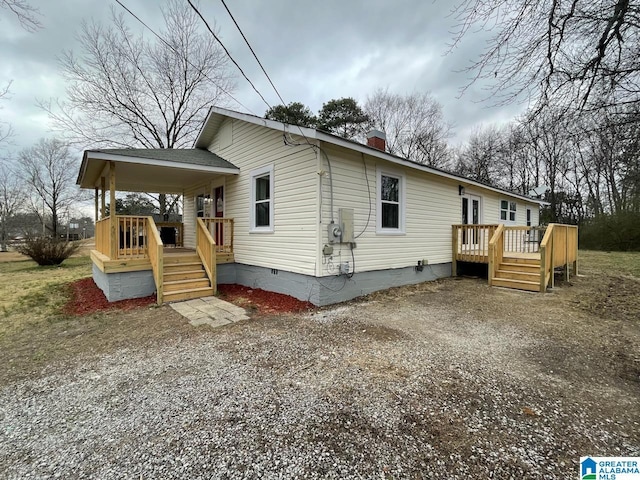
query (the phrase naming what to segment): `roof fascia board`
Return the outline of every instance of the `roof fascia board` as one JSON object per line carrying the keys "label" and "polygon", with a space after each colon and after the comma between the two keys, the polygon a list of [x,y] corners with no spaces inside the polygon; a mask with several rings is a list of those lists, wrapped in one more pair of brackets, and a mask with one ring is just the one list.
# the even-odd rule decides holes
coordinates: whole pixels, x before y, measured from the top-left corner
{"label": "roof fascia board", "polygon": [[187,164],[163,160],[151,159],[140,157],[134,157],[91,151],[87,151],[89,159],[112,161],[127,163],[139,164],[187,170],[215,173],[235,174],[239,174],[240,170],[237,168],[230,168],[191,164]]}

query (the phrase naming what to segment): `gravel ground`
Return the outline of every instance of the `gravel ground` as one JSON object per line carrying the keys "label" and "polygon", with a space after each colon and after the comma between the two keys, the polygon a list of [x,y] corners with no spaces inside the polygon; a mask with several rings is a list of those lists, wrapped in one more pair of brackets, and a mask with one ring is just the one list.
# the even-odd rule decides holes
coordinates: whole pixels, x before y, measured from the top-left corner
{"label": "gravel ground", "polygon": [[[593,339],[591,347],[556,334],[555,326],[572,323],[589,326],[601,321],[580,310],[567,310],[574,299],[489,289],[482,281],[467,280],[438,282],[424,287],[370,296],[367,300],[299,316],[262,317],[192,337],[174,339],[52,365],[32,378],[15,381],[0,388],[0,478],[267,478],[437,478],[556,479],[576,478],[581,455],[640,455],[640,377],[620,375],[617,367],[597,346],[612,339]],[[532,309],[546,303],[545,318],[531,318]],[[631,344],[638,344],[637,324],[630,329]]]}

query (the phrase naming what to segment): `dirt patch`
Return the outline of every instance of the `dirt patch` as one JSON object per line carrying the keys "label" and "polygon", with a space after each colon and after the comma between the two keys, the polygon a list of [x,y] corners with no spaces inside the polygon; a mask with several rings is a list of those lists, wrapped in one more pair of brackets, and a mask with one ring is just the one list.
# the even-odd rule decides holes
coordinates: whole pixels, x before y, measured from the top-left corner
{"label": "dirt patch", "polygon": [[250,320],[215,329],[193,328],[168,307],[149,307],[77,317],[51,317],[8,338],[0,336],[0,364],[9,366],[0,372],[0,400],[5,414],[0,421],[0,475],[12,478],[66,476],[118,478],[133,474],[146,478],[196,478],[216,475],[226,478],[485,478],[560,479],[576,477],[580,455],[636,455],[640,446],[640,386],[636,366],[640,333],[634,303],[639,295],[637,279],[614,268],[592,271],[582,258],[583,274],[543,295],[488,287],[485,279],[450,279],[373,294],[353,302],[294,315],[256,315]]}
{"label": "dirt patch", "polygon": [[284,313],[297,313],[311,310],[316,307],[309,302],[302,301],[290,296],[235,284],[218,284],[218,292],[221,298],[251,311],[264,315]]}
{"label": "dirt patch", "polygon": [[67,314],[76,316],[93,314],[101,311],[114,310],[126,311],[142,307],[150,306],[156,302],[156,295],[140,298],[123,300],[114,302],[109,302],[104,294],[96,284],[92,278],[84,278],[71,283],[68,287],[71,292],[70,299],[62,311]]}

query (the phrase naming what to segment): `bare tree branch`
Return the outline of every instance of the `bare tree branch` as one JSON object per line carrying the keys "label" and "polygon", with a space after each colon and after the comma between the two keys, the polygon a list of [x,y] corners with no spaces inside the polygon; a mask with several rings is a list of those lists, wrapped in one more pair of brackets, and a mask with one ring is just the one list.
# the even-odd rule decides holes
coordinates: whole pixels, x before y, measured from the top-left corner
{"label": "bare tree branch", "polygon": [[39,9],[32,6],[25,0],[0,0],[0,8],[6,9],[13,13],[20,23],[23,28],[29,32],[34,32],[42,28],[42,25],[39,19],[40,13]]}
{"label": "bare tree branch", "polygon": [[555,107],[562,105],[575,109],[590,108],[603,108],[620,100],[640,102],[640,28],[640,4],[626,0],[461,0],[452,12],[459,22],[450,48],[455,48],[474,26],[492,33],[486,49],[466,70],[473,76],[462,92],[478,81],[489,82],[488,97],[498,104],[505,104],[523,97],[538,105]]}

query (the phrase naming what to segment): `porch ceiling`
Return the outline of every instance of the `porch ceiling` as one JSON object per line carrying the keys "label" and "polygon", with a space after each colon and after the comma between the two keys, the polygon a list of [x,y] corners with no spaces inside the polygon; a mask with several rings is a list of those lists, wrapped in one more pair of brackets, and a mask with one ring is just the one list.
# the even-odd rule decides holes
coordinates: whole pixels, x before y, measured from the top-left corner
{"label": "porch ceiling", "polygon": [[236,175],[240,172],[236,166],[207,150],[195,149],[166,150],[138,149],[123,150],[101,150],[85,151],[77,182],[81,188],[91,188],[100,187],[102,177],[109,177],[109,161],[115,162],[116,191],[167,193],[182,193],[184,189],[220,175]]}

